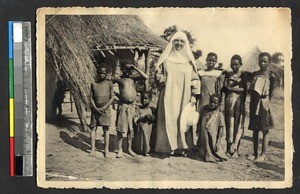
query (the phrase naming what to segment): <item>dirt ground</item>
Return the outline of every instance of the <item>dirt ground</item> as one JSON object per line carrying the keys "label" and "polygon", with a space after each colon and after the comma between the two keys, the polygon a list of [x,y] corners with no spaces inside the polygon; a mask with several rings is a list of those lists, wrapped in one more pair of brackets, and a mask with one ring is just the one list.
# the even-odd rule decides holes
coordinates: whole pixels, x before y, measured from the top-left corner
{"label": "dirt ground", "polygon": [[[177,180],[201,181],[199,180],[230,181],[279,181],[284,179],[284,137],[283,100],[277,100],[272,102],[272,109],[276,127],[270,134],[270,139],[269,148],[266,160],[262,163],[254,163],[246,158],[253,153],[252,138],[252,132],[246,129],[241,144],[240,151],[241,155],[240,158],[232,159],[228,161],[219,163],[208,163],[200,160],[196,153],[191,152],[187,158],[181,157],[165,157],[156,154],[152,154],[148,157],[142,156],[132,157],[125,152],[125,157],[118,159],[116,157],[117,140],[113,129],[111,130],[110,141],[110,154],[108,159],[105,159],[103,155],[104,144],[101,127],[97,131],[96,149],[97,153],[96,158],[89,155],[90,148],[90,137],[89,132],[80,132],[80,125],[75,113],[65,110],[70,110],[70,104],[64,104],[64,109],[65,113],[64,118],[57,124],[46,123],[46,178],[51,181],[84,180],[126,181]],[[248,127],[248,118],[247,116],[245,126]],[[225,139],[223,143],[225,149]],[[124,151],[126,146],[124,142]]]}

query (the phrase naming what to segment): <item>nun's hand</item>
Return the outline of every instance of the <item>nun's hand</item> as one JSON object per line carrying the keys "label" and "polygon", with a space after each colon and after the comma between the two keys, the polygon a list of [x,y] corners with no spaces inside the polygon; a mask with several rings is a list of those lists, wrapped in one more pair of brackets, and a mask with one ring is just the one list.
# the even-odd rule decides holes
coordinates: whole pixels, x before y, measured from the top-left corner
{"label": "nun's hand", "polygon": [[194,96],[192,96],[190,102],[196,104],[196,97]]}

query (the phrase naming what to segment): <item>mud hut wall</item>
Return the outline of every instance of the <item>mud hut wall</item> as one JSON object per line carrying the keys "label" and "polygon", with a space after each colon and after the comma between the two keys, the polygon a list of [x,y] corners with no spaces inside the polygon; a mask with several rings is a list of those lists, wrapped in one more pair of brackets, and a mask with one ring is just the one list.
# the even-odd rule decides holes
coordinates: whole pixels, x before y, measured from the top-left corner
{"label": "mud hut wall", "polygon": [[54,94],[57,88],[56,82],[58,79],[58,77],[52,65],[48,63],[46,63],[46,100],[46,120],[49,120],[54,119],[56,111],[55,113],[53,110],[53,102]]}

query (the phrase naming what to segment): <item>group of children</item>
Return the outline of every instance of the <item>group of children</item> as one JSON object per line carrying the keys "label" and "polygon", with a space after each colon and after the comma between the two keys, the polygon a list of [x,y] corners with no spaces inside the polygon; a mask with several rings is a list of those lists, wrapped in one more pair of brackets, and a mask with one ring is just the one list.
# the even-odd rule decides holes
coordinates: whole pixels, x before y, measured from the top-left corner
{"label": "group of children", "polygon": [[[269,138],[269,130],[273,128],[274,124],[270,110],[270,98],[273,88],[273,80],[276,75],[270,71],[268,67],[271,63],[271,57],[269,53],[263,52],[258,57],[258,63],[260,70],[251,73],[239,71],[243,61],[239,55],[234,55],[231,59],[231,72],[217,70],[214,68],[218,58],[215,53],[208,53],[206,60],[206,69],[198,69],[197,72],[201,82],[201,94],[196,96],[197,110],[200,114],[200,118],[196,128],[197,137],[198,137],[196,148],[205,161],[223,161],[228,159],[228,157],[238,157],[240,141],[244,133],[245,109],[246,94],[250,94],[250,111],[249,130],[253,130],[253,141],[254,155],[249,158],[255,161],[262,161],[265,159]],[[137,105],[137,94],[134,83],[137,79],[142,80],[148,79],[148,76],[142,71],[133,65],[130,60],[124,60],[121,64],[122,75],[114,78],[110,81],[106,79],[108,68],[106,64],[100,64],[97,68],[98,80],[91,85],[91,108],[92,112],[91,123],[91,154],[95,156],[95,132],[97,126],[102,126],[104,132],[105,146],[105,156],[108,156],[109,135],[108,131],[111,123],[110,110],[109,106],[113,103],[115,94],[113,90],[113,83],[117,83],[120,91],[118,95],[119,103],[117,114],[116,128],[118,139],[118,149],[117,158],[123,157],[122,142],[123,137],[128,137],[128,153],[133,156],[137,154],[147,155],[150,150],[150,141],[153,125],[156,119],[153,111],[149,106],[152,96],[150,92],[146,91],[141,93],[141,104]],[[262,150],[261,154],[258,153],[258,148],[259,140],[258,135],[260,131],[263,133]],[[226,129],[226,139],[227,145],[226,152],[222,150],[221,139]],[[131,76],[134,70],[141,76],[135,77]],[[221,107],[222,96],[225,96],[224,100],[225,108]]]}
{"label": "group of children", "polygon": [[[137,105],[138,97],[135,87],[135,81],[148,79],[148,76],[140,69],[133,65],[132,61],[128,60],[122,60],[121,67],[122,75],[113,77],[111,81],[107,80],[108,66],[102,62],[97,68],[98,80],[91,84],[91,125],[90,123],[91,131],[91,155],[95,156],[95,134],[97,126],[102,126],[104,133],[104,137],[105,148],[104,153],[105,157],[108,157],[109,149],[109,134],[108,130],[111,124],[111,111],[109,107],[114,101],[115,94],[113,88],[113,83],[117,83],[119,87],[119,93],[117,94],[118,100],[116,127],[118,142],[118,149],[117,158],[122,158],[123,154],[123,137],[127,137],[128,141],[128,151],[130,155],[135,156],[137,151],[137,153],[147,155],[150,150],[150,137],[152,129],[152,124],[154,123],[155,119],[149,106],[152,97],[151,93],[145,91],[141,95],[141,106]],[[132,76],[133,71],[135,71],[140,75],[136,77]],[[134,144],[135,152],[133,150],[133,143]],[[137,133],[133,133],[135,129]],[[133,142],[134,138],[135,142]]]}

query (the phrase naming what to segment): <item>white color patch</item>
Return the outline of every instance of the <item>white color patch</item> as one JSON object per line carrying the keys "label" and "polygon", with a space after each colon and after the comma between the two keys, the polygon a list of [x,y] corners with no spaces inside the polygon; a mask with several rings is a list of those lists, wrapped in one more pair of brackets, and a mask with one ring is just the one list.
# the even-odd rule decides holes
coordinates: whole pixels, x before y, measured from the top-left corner
{"label": "white color patch", "polygon": [[14,43],[18,43],[22,42],[22,23],[20,22],[15,22],[17,23],[13,23],[13,37]]}

